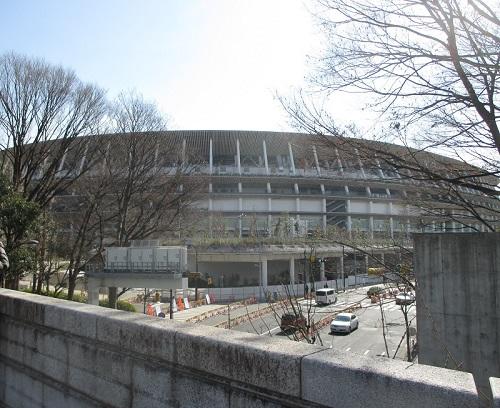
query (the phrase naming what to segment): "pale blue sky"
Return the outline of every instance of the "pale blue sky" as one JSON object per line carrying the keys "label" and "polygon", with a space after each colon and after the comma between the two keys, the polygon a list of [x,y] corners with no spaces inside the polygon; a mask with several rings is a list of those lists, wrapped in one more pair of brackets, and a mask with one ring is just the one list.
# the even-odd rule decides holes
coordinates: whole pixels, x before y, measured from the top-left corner
{"label": "pale blue sky", "polygon": [[0,30],[0,53],[12,50],[72,68],[83,80],[96,83],[106,89],[111,98],[121,90],[136,89],[148,99],[156,101],[162,110],[172,118],[172,126],[177,129],[232,129],[284,131],[290,129],[287,118],[274,96],[276,91],[286,95],[295,87],[304,86],[303,78],[311,68],[307,61],[307,55],[318,55],[322,38],[309,11],[310,0],[150,0],[146,1],[104,0],[16,0],[0,0],[2,15]]}

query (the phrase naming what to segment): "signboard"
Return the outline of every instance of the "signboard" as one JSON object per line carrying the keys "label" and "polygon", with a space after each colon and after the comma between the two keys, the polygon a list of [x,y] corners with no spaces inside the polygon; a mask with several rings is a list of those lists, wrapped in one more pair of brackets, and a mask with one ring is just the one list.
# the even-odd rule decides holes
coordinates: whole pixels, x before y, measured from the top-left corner
{"label": "signboard", "polygon": [[158,304],[154,304],[154,308],[157,316],[162,312],[161,305],[161,303],[156,303]]}

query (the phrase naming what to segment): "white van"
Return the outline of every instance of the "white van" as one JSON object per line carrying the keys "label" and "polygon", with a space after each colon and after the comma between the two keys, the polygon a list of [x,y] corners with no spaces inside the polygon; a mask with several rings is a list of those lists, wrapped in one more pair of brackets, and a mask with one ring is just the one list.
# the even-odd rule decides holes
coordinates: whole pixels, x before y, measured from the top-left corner
{"label": "white van", "polygon": [[334,289],[326,288],[316,289],[316,302],[318,305],[321,304],[327,304],[327,305],[338,302],[337,301],[337,296]]}

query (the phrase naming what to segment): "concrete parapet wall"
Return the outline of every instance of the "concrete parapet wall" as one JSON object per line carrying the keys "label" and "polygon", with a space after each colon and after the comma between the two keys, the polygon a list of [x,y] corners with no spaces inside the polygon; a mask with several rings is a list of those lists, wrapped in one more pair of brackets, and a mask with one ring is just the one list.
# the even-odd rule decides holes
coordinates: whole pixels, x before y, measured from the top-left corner
{"label": "concrete parapet wall", "polygon": [[489,377],[500,377],[500,233],[459,233],[433,234],[415,234],[415,272],[418,284],[417,297],[417,314],[419,357],[419,362],[442,367],[455,368],[473,373],[477,385],[485,394],[489,394]]}
{"label": "concrete parapet wall", "polygon": [[326,348],[274,338],[178,322],[0,289],[0,406],[15,407],[238,407],[367,407],[386,406],[417,407],[478,407],[478,400],[472,376],[467,373],[385,359],[342,354]]}

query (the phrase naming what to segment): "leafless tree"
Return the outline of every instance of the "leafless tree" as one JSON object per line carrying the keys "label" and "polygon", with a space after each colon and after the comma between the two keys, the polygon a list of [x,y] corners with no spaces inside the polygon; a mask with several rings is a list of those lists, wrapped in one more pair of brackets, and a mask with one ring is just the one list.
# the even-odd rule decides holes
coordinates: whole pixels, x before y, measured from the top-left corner
{"label": "leafless tree", "polygon": [[[105,234],[105,227],[113,218],[115,214],[109,210],[107,196],[113,181],[104,170],[102,161],[84,176],[79,179],[75,186],[79,193],[77,197],[65,197],[64,201],[68,211],[63,212],[64,218],[61,222],[65,224],[61,230],[67,231],[60,236],[65,240],[61,245],[64,250],[65,255],[69,262],[63,280],[67,281],[68,291],[68,300],[73,298],[79,272],[85,269],[87,263],[92,256],[102,251]],[[99,157],[103,160],[103,156],[99,156],[99,150],[96,145],[96,152],[94,157]],[[72,202],[68,202],[68,198],[73,198]]]}
{"label": "leafless tree", "polygon": [[[373,165],[387,170],[399,179],[433,183],[442,199],[442,208],[432,209],[453,217],[452,207],[464,210],[466,217],[456,217],[457,221],[469,227],[478,222],[493,231],[499,219],[498,209],[491,206],[497,199],[498,156],[500,141],[497,121],[499,109],[496,85],[499,75],[500,23],[497,7],[481,0],[352,0],[318,0],[319,8],[317,15],[327,36],[328,45],[311,78],[312,84],[328,98],[338,96],[340,92],[358,93],[367,103],[366,109],[378,112],[381,122],[390,124],[372,138],[383,140],[398,140],[403,147],[395,149],[379,142],[360,141],[360,132],[352,129],[339,129],[332,115],[302,93],[292,99],[280,99],[297,127],[312,133],[340,136],[340,144],[334,144],[343,154],[356,151],[362,157],[371,159]],[[445,154],[455,160],[446,160],[437,156],[427,155],[427,150]],[[484,204],[477,203],[485,196]]]}
{"label": "leafless tree", "polygon": [[168,119],[160,112],[156,104],[152,102],[145,101],[142,95],[133,90],[126,92],[121,92],[117,97],[110,105],[109,112],[110,124],[113,131],[121,133],[146,132],[152,132],[156,131],[167,130]]}
{"label": "leafless tree", "polygon": [[467,147],[494,148],[500,151],[500,136],[497,120],[499,109],[496,91],[496,84],[499,72],[500,21],[498,17],[498,5],[489,5],[482,0],[386,0],[382,1],[366,0],[319,0],[323,13],[321,21],[328,36],[329,44],[315,79],[320,86],[330,91],[343,90],[353,90],[376,97],[373,107],[391,114],[396,125],[404,126],[422,119],[429,122],[439,133],[429,134],[431,144],[437,142],[454,149]]}
{"label": "leafless tree", "polygon": [[51,65],[40,59],[31,58],[12,53],[8,53],[0,56],[0,150],[0,171],[9,175],[13,188],[29,200],[36,202],[44,209],[56,193],[65,189],[86,170],[82,166],[66,165],[67,161],[73,163],[85,155],[86,144],[79,136],[90,134],[97,128],[105,112],[106,105],[103,91],[94,85],[84,83],[78,79],[74,72],[59,66]]}

